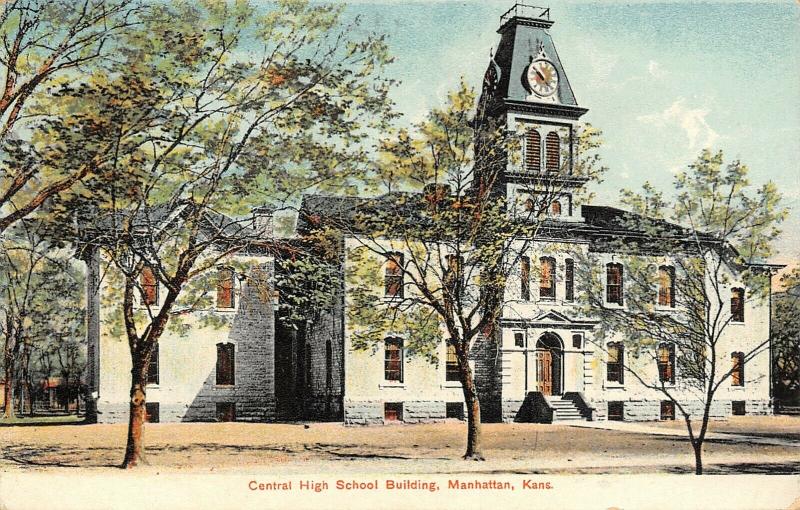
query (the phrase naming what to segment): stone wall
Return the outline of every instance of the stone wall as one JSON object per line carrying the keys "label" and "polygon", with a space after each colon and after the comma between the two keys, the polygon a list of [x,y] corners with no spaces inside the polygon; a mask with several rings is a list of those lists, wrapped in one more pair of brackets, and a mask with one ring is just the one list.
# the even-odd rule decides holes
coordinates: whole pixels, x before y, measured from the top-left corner
{"label": "stone wall", "polygon": [[335,304],[331,309],[320,311],[306,329],[306,346],[311,364],[310,379],[307,383],[307,389],[303,404],[303,414],[305,418],[324,421],[341,421],[343,417],[342,394],[344,376],[343,319],[343,307],[341,303],[341,296],[336,296]]}

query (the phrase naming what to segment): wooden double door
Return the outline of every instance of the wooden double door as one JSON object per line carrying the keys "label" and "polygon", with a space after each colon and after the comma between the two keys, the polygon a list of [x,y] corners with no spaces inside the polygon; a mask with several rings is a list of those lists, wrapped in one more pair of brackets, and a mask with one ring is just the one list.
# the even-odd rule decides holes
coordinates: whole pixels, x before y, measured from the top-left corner
{"label": "wooden double door", "polygon": [[536,391],[548,396],[562,394],[561,375],[561,362],[562,360],[561,351],[557,350],[543,349],[537,349],[534,353],[536,375]]}

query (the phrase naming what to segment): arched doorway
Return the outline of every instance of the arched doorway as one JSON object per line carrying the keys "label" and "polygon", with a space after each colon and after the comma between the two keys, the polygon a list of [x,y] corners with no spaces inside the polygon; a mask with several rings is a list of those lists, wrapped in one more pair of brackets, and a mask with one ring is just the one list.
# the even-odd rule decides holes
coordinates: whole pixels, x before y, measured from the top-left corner
{"label": "arched doorway", "polygon": [[535,357],[536,359],[536,382],[537,390],[546,395],[561,395],[563,391],[562,384],[563,362],[563,344],[559,336],[553,333],[548,332],[541,336],[536,345]]}

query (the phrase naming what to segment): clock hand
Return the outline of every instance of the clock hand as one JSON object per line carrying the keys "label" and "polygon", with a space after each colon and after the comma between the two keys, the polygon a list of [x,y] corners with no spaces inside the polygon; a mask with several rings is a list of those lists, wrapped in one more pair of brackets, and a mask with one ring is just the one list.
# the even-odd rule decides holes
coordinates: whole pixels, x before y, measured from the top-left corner
{"label": "clock hand", "polygon": [[546,82],[546,80],[544,76],[540,70],[534,66],[532,66],[537,75],[540,77],[543,82]]}

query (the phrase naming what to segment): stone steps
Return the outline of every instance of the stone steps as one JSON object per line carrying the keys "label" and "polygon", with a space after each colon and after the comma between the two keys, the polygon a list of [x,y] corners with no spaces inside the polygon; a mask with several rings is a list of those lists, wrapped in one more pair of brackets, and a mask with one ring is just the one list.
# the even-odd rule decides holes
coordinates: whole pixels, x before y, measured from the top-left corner
{"label": "stone steps", "polygon": [[558,422],[584,420],[586,419],[580,411],[571,400],[566,400],[559,397],[551,397],[547,399],[554,412],[552,422],[554,423]]}

